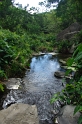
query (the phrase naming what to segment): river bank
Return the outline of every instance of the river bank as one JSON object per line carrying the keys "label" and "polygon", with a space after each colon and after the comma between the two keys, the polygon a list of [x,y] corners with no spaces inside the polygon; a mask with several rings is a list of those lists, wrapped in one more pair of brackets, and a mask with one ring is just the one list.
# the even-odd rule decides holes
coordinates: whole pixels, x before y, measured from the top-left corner
{"label": "river bank", "polygon": [[[55,93],[59,92],[64,88],[62,84],[65,83],[60,77],[60,79],[55,77],[54,76],[54,72],[61,70],[61,67],[58,59],[57,56],[53,56],[52,54],[43,54],[45,55],[38,56],[34,56],[31,61],[30,66],[30,70],[27,70],[25,74],[25,77],[21,79],[19,78],[11,78],[7,81],[5,83],[7,87],[10,91],[5,99],[3,103],[3,108],[6,108],[12,105],[12,104],[19,103],[27,104],[32,105],[36,105],[38,113],[39,120],[39,124],[54,124],[55,116],[53,111],[57,109],[60,109],[60,106],[58,102],[56,103],[50,104],[50,100]],[[60,110],[59,111],[60,113]]]}

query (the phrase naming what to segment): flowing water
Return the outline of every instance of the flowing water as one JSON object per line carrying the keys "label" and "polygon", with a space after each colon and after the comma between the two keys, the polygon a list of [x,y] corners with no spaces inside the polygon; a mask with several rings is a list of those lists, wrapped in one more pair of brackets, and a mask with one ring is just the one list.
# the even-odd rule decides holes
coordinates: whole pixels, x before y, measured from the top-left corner
{"label": "flowing water", "polygon": [[52,87],[52,86],[55,82],[55,80],[57,80],[54,76],[54,72],[60,70],[60,65],[56,57],[54,58],[53,59],[52,55],[48,54],[46,55],[45,55],[37,57],[33,57],[30,65],[31,70],[26,72],[26,76],[25,76],[24,80],[26,83],[25,82],[25,86],[27,90],[28,91],[32,92],[35,91],[33,92],[37,91],[35,92],[45,91]]}
{"label": "flowing water", "polygon": [[60,70],[61,70],[60,64],[57,57],[50,54],[44,54],[46,55],[37,56],[32,58],[30,65],[30,70],[27,70],[25,76],[22,80],[23,90],[11,90],[4,102],[3,105],[4,108],[9,105],[13,103],[18,103],[20,102],[33,105],[34,104],[36,104],[38,111],[39,118],[40,122],[40,124],[53,124],[54,114],[52,112],[53,108],[54,110],[54,105],[52,104],[50,104],[50,100],[53,95],[54,94],[59,91],[63,88],[62,83],[62,79],[58,79],[54,76],[54,72]]}

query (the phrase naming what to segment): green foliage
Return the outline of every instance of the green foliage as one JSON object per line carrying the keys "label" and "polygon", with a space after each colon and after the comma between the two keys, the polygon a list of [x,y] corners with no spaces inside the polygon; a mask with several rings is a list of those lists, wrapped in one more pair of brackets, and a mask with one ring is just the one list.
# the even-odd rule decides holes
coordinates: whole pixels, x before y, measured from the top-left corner
{"label": "green foliage", "polygon": [[73,64],[74,60],[75,59],[71,58],[67,60],[67,65],[70,66]]}
{"label": "green foliage", "polygon": [[58,43],[58,49],[60,53],[69,53],[69,48],[71,47],[72,43],[67,40],[62,40],[62,41]]}
{"label": "green foliage", "polygon": [[62,21],[61,24],[61,28],[64,29],[68,27],[68,26],[74,22],[78,22],[82,24],[82,1],[76,0],[68,0],[70,1],[66,0],[61,0],[58,5],[57,10],[57,14],[56,12],[57,17],[60,17]]}
{"label": "green foliage", "polygon": [[[38,36],[35,34],[29,35],[26,33],[25,33],[22,35],[18,35],[14,32],[12,32],[8,30],[6,30],[0,29],[0,58],[1,56],[0,61],[0,68],[1,70],[0,75],[0,79],[4,79],[5,78],[14,76],[18,76],[19,74],[22,75],[22,72],[26,69],[24,68],[28,67],[28,61],[30,58],[33,52],[37,52],[42,51],[42,52],[49,51],[53,51],[52,44],[54,44],[50,41],[53,40],[54,42],[54,39],[51,34],[51,37],[50,35],[46,35],[46,37],[44,37],[44,34],[42,34]],[[50,39],[49,41],[47,40]]]}
{"label": "green foliage", "polygon": [[3,93],[4,89],[4,88],[2,84],[0,82],[0,89]]}
{"label": "green foliage", "polygon": [[0,79],[3,80],[1,79],[7,78],[5,73],[3,69],[2,71],[0,68]]}
{"label": "green foliage", "polygon": [[51,105],[52,103],[57,101],[60,97],[58,96],[60,96],[60,92],[59,92],[55,94],[54,94],[52,98],[50,100]]}
{"label": "green foliage", "polygon": [[[0,80],[10,77],[14,77],[16,76],[23,75],[23,71],[27,68],[29,64],[28,61],[33,53],[34,52],[40,52],[38,51],[46,52],[53,51],[55,47],[58,47],[59,51],[60,52],[64,53],[69,51],[69,48],[73,45],[71,44],[75,44],[75,46],[79,45],[75,51],[72,57],[67,61],[67,65],[70,67],[70,66],[74,66],[76,73],[75,71],[74,79],[70,81],[73,83],[66,84],[65,90],[64,88],[61,93],[59,93],[55,94],[53,98],[51,99],[51,103],[52,103],[58,99],[63,100],[65,104],[72,104],[76,105],[76,107],[74,111],[74,114],[79,111],[82,111],[82,44],[79,44],[80,43],[82,42],[82,31],[77,34],[76,36],[71,39],[71,41],[65,40],[61,41],[61,43],[56,42],[56,38],[55,37],[59,31],[67,27],[72,23],[74,22],[78,22],[82,25],[82,1],[80,0],[49,0],[47,1],[51,3],[58,2],[57,10],[53,10],[49,12],[41,13],[35,14],[37,13],[31,14],[27,11],[26,12],[26,8],[17,8],[13,5],[11,0],[1,0],[0,3]],[[82,115],[81,115],[78,122],[80,124],[82,123]],[[73,71],[70,69],[66,72],[66,73],[66,75]],[[0,88],[3,92],[3,87],[1,83]]]}
{"label": "green foliage", "polygon": [[[74,78],[71,82],[73,83],[67,83],[66,86],[62,91],[62,92],[55,94],[51,100],[51,103],[59,99],[61,100],[66,104],[72,104],[76,105],[75,110],[74,108],[74,113],[75,115],[78,111],[82,112],[82,44],[79,44],[72,57],[73,58],[71,58],[67,61],[67,65],[69,66],[73,66],[74,63],[75,67],[75,71],[76,70]],[[79,118],[78,123],[79,124],[81,124],[82,122],[82,114]]]}
{"label": "green foliage", "polygon": [[12,76],[17,75],[17,72],[21,72],[22,69],[25,69],[26,63],[28,63],[28,57],[32,56],[31,55],[31,51],[26,38],[25,36],[20,36],[16,34],[9,31],[10,30],[5,30],[1,29],[0,32],[0,70],[1,68],[0,73],[0,79],[5,78],[8,76],[8,77],[14,75]]}
{"label": "green foliage", "polygon": [[[58,47],[59,52],[62,53],[70,53],[70,49],[71,49],[73,45],[75,50],[75,46],[79,46],[77,45],[81,43],[82,35],[82,31],[79,31],[79,33],[74,35],[73,37],[69,39],[65,39],[58,42],[56,44]],[[79,54],[81,54],[80,52]]]}

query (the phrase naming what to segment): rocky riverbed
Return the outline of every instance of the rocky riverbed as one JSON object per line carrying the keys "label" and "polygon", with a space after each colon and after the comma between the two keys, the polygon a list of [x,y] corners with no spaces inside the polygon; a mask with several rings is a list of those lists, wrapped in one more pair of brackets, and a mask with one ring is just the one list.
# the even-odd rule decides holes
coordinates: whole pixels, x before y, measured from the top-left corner
{"label": "rocky riverbed", "polygon": [[30,66],[30,70],[27,70],[24,78],[22,79],[16,78],[18,79],[9,79],[8,82],[6,82],[7,87],[11,90],[10,91],[5,100],[3,104],[3,108],[6,108],[12,104],[17,103],[21,103],[33,105],[36,105],[37,107],[39,119],[39,123],[42,124],[53,124],[54,122],[54,115],[53,111],[55,107],[54,104],[50,104],[50,100],[55,93],[59,91],[63,88],[62,83],[63,83],[62,79],[58,79],[55,77],[54,76],[54,72],[60,70],[60,64],[57,57],[52,56],[52,54],[44,54],[46,55],[37,56],[32,58]]}
{"label": "rocky riverbed", "polygon": [[[50,100],[54,94],[62,90],[63,88],[63,83],[65,84],[61,78],[59,79],[55,77],[54,76],[54,72],[59,71],[61,71],[61,67],[57,57],[50,54],[48,54],[44,55],[35,57],[32,58],[30,66],[30,70],[27,70],[24,78],[20,79],[21,78],[12,78],[5,82],[5,83],[7,87],[10,91],[5,99],[3,103],[3,108],[6,108],[12,105],[12,104],[19,103],[27,104],[32,105],[36,105],[37,109],[37,111],[39,119],[39,124],[54,124],[55,116],[58,112],[60,112],[59,108],[59,104],[58,102],[54,104],[50,104]],[[55,113],[54,111],[55,109]],[[57,109],[57,113],[56,112]]]}

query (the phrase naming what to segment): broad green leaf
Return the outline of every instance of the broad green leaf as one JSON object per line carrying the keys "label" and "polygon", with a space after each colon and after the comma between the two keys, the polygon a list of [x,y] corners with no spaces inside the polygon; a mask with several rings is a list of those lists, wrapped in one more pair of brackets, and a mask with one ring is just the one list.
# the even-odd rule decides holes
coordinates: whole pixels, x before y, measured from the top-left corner
{"label": "broad green leaf", "polygon": [[74,114],[75,114],[80,111],[82,110],[82,106],[78,105],[77,105],[74,110]]}
{"label": "broad green leaf", "polygon": [[71,69],[70,69],[66,71],[65,73],[66,77],[71,71]]}
{"label": "broad green leaf", "polygon": [[78,50],[81,51],[82,51],[82,42],[80,45],[79,43]]}
{"label": "broad green leaf", "polygon": [[74,114],[76,114],[77,111],[78,113],[80,106],[78,106],[80,105],[76,106],[74,110]]}
{"label": "broad green leaf", "polygon": [[52,98],[50,101],[51,104],[58,100],[57,98]]}
{"label": "broad green leaf", "polygon": [[73,64],[74,60],[74,58],[71,58],[67,60],[67,65],[70,66]]}
{"label": "broad green leaf", "polygon": [[76,50],[74,51],[73,56],[74,56],[79,52],[77,51],[81,52],[82,50],[82,44],[79,44]]}
{"label": "broad green leaf", "polygon": [[81,114],[78,120],[78,124],[82,124],[82,116]]}
{"label": "broad green leaf", "polygon": [[81,59],[82,61],[82,52],[79,52],[76,57],[75,60],[75,61],[79,61]]}
{"label": "broad green leaf", "polygon": [[4,91],[4,88],[2,84],[0,84],[0,90],[3,91]]}
{"label": "broad green leaf", "polygon": [[70,99],[68,98],[66,100],[68,105],[69,103],[70,105]]}
{"label": "broad green leaf", "polygon": [[82,76],[81,76],[79,81],[82,81]]}
{"label": "broad green leaf", "polygon": [[59,99],[60,98],[63,102],[65,99],[64,95],[60,95]]}
{"label": "broad green leaf", "polygon": [[51,99],[50,102],[51,104],[58,100],[59,98],[59,92],[55,94],[54,95]]}

